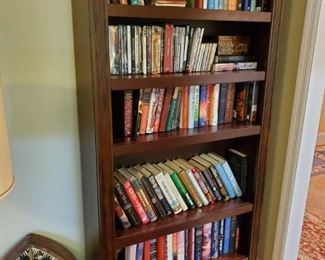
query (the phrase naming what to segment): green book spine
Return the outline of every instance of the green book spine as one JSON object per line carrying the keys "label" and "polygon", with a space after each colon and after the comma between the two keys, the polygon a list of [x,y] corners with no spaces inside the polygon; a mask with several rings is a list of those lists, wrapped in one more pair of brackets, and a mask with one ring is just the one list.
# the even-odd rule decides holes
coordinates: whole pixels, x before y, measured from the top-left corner
{"label": "green book spine", "polygon": [[176,109],[178,94],[179,87],[175,87],[173,97],[171,102],[170,109],[167,122],[167,131],[171,131],[173,128],[173,124],[176,111]]}
{"label": "green book spine", "polygon": [[195,205],[186,188],[183,183],[179,177],[176,172],[173,172],[170,176],[176,187],[179,192],[187,205],[190,208],[195,208]]}

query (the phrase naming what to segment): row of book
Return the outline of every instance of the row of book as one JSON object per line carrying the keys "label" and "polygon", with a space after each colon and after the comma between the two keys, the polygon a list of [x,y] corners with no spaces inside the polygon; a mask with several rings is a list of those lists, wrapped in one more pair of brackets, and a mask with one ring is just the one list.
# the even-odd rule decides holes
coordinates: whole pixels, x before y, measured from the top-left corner
{"label": "row of book", "polygon": [[[207,71],[238,70],[257,69],[257,62],[252,60],[252,56],[248,56],[249,50],[250,37],[246,36],[223,36],[203,38],[204,32],[204,27],[176,26],[167,23],[164,27],[160,26],[115,25],[109,26],[109,43],[110,65],[110,73],[119,75],[130,74],[150,74]],[[221,60],[226,60],[227,66],[216,65]],[[203,43],[204,38],[207,42]]]}
{"label": "row of book", "polygon": [[[120,126],[115,128],[115,137],[124,137],[135,135],[150,134],[158,132],[172,131],[178,128],[183,129],[187,129],[210,126],[226,123],[230,123],[234,120],[251,123],[256,121],[258,94],[259,86],[257,82],[247,82],[243,83],[239,83],[200,85],[169,88],[149,88],[138,90],[125,90],[122,97],[117,97],[115,92],[114,99],[123,99],[123,105],[116,105],[115,107],[113,119]],[[115,112],[118,109],[121,114]],[[123,117],[123,122],[120,121]]]}
{"label": "row of book", "polygon": [[154,259],[159,260],[171,260],[175,259],[182,260],[188,260],[201,259],[203,260],[214,259],[221,255],[237,252],[239,243],[240,225],[239,227],[240,217],[234,216],[202,225],[197,226],[190,229],[181,231],[137,244],[132,245],[126,248],[123,253],[124,257],[120,255],[119,259],[132,260],[150,260]]}
{"label": "row of book", "polygon": [[186,0],[127,0],[110,0],[111,4],[132,5],[145,5],[166,6],[185,7],[194,8],[207,9],[214,10],[225,10],[240,11],[238,10],[256,12],[263,11],[268,11],[267,0]]}
{"label": "row of book", "polygon": [[226,201],[233,198],[241,197],[246,188],[247,162],[247,155],[235,149],[228,149],[227,156],[233,168],[231,168],[226,159],[214,153],[201,154],[193,156],[190,160],[185,160],[180,158],[157,163],[146,163],[143,165],[137,165],[127,168],[119,168],[114,174],[115,211],[123,228],[154,222],[158,219],[173,214],[178,214],[187,210],[204,206],[215,203],[217,201]]}

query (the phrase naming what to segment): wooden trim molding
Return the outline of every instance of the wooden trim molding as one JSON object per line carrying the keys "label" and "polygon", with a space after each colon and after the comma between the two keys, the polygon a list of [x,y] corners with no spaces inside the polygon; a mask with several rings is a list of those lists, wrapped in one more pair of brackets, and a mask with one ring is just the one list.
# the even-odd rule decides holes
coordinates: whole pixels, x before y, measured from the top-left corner
{"label": "wooden trim molding", "polygon": [[287,151],[281,194],[277,224],[274,242],[274,246],[272,259],[287,259],[285,253],[285,248],[287,244],[289,223],[291,214],[294,209],[292,208],[294,197],[293,197],[297,175],[301,149],[302,145],[304,125],[305,121],[307,105],[308,95],[310,87],[310,83],[314,54],[315,44],[322,1],[307,1],[306,11],[304,25],[302,43],[300,52],[297,76],[295,90],[293,108],[291,118]]}

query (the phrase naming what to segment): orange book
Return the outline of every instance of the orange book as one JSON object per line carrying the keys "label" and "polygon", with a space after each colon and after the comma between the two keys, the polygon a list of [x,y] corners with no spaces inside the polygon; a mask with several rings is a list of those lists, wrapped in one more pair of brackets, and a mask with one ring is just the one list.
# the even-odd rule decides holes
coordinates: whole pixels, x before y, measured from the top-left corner
{"label": "orange book", "polygon": [[150,106],[151,93],[152,89],[151,88],[148,88],[144,89],[142,98],[141,103],[142,103],[140,112],[141,116],[140,127],[139,132],[140,134],[144,134],[146,133],[146,129],[149,112]]}
{"label": "orange book", "polygon": [[228,4],[228,10],[237,10],[237,0],[227,0],[229,1]]}
{"label": "orange book", "polygon": [[213,85],[211,84],[209,84],[207,90],[206,112],[206,125],[209,126],[210,124],[211,108],[211,102],[213,89]]}
{"label": "orange book", "polygon": [[181,128],[187,128],[188,124],[188,86],[184,86],[186,87],[183,87],[182,100],[182,105],[181,109],[182,113],[182,117],[181,115],[182,121]]}
{"label": "orange book", "polygon": [[158,238],[157,243],[157,260],[165,260],[166,256],[166,251],[165,236],[162,236]]}
{"label": "orange book", "polygon": [[150,260],[150,241],[146,241],[145,240],[144,245],[143,260]]}
{"label": "orange book", "polygon": [[173,259],[177,259],[178,253],[178,237],[177,233],[173,233],[172,236],[172,249]]}

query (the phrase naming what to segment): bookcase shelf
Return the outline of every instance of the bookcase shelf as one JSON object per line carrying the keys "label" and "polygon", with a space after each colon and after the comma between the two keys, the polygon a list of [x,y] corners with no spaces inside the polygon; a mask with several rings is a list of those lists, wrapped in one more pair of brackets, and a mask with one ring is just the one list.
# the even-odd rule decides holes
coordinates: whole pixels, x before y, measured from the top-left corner
{"label": "bookcase shelf", "polygon": [[113,145],[113,155],[118,156],[135,153],[155,151],[164,149],[168,149],[186,145],[190,145],[210,142],[235,138],[250,136],[260,134],[261,126],[259,125],[244,124],[236,123],[227,124],[211,127],[188,129],[184,129],[163,133],[158,133],[125,138],[115,141]]}
{"label": "bookcase shelf", "polygon": [[191,85],[199,84],[220,83],[247,82],[245,81],[261,81],[265,80],[265,71],[239,71],[217,72],[203,72],[183,73],[167,74],[145,75],[123,75],[119,76],[115,75],[111,75],[109,79],[110,83],[111,90],[123,90],[144,88],[148,88],[156,86],[163,87],[169,87]]}
{"label": "bookcase shelf", "polygon": [[143,241],[148,240],[179,231],[191,228],[201,224],[208,223],[213,221],[231,216],[235,216],[246,213],[252,212],[253,208],[253,204],[239,199],[226,202],[220,202],[198,209],[189,210],[178,215],[172,215],[159,220],[155,222],[139,226],[124,230],[118,230],[116,233],[116,248],[123,248],[132,244],[138,243]]}
{"label": "bookcase shelf", "polygon": [[245,22],[254,22],[271,23],[271,12],[255,12],[239,11],[217,10],[213,10],[172,7],[141,6],[123,5],[107,4],[107,13],[108,17],[134,18],[145,19],[153,19],[176,20],[211,21],[222,21]]}

